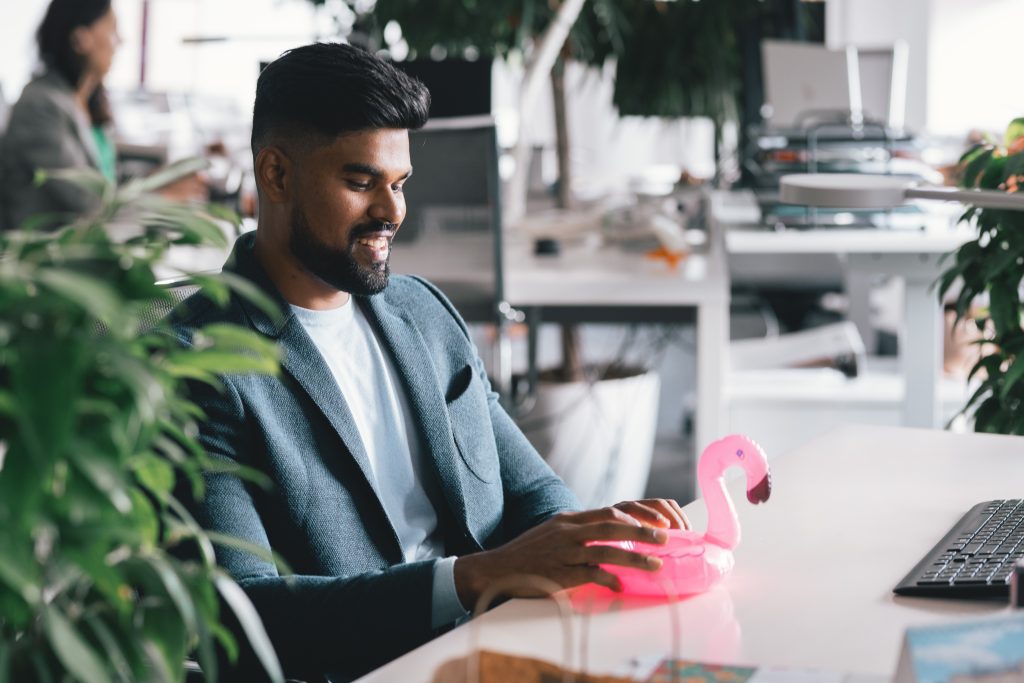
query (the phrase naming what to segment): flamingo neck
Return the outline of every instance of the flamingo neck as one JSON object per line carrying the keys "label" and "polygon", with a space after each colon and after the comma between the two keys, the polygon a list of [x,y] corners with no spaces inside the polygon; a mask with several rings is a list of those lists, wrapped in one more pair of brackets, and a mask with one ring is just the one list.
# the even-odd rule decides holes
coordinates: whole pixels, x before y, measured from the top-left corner
{"label": "flamingo neck", "polygon": [[738,545],[740,538],[740,528],[735,509],[730,496],[726,490],[723,475],[720,473],[714,476],[699,477],[700,488],[707,508],[708,525],[705,534],[705,541],[731,550]]}

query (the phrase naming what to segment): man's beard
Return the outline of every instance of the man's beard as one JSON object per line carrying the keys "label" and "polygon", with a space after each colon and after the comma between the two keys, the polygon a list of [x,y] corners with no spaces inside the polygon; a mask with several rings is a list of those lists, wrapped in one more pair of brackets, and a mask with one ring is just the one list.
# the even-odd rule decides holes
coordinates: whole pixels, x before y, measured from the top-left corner
{"label": "man's beard", "polygon": [[386,288],[390,274],[389,259],[366,266],[361,265],[353,254],[358,238],[374,234],[384,230],[395,231],[395,225],[386,223],[366,223],[353,227],[348,236],[349,244],[344,248],[338,248],[320,241],[314,234],[306,216],[299,207],[295,207],[292,214],[289,248],[292,254],[306,270],[338,290],[361,296],[376,295]]}

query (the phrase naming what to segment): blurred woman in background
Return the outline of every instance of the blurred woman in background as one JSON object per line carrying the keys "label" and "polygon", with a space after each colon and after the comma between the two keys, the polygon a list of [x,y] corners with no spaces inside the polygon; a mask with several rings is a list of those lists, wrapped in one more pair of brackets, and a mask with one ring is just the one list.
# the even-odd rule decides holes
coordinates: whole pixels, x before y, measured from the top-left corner
{"label": "blurred woman in background", "polygon": [[7,228],[21,227],[29,216],[45,214],[41,227],[54,226],[94,208],[98,201],[95,196],[67,182],[52,180],[37,187],[34,181],[37,170],[92,168],[100,172],[111,182],[116,182],[116,152],[108,132],[112,118],[103,80],[111,67],[114,55],[121,42],[110,0],[52,0],[36,35],[43,72],[28,84],[12,109],[7,131],[0,148],[0,222]]}

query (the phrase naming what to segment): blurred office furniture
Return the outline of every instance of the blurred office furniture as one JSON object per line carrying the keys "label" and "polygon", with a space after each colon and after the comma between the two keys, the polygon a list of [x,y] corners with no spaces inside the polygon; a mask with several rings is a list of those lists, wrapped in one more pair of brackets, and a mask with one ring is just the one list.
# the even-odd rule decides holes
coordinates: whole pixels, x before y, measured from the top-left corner
{"label": "blurred office furniture", "polygon": [[802,263],[814,264],[816,259],[833,259],[842,266],[842,278],[849,297],[848,318],[856,324],[869,354],[873,352],[875,335],[867,292],[870,279],[880,274],[901,278],[904,283],[898,369],[885,359],[867,358],[867,371],[852,379],[826,372],[795,370],[730,374],[727,384],[727,412],[738,420],[730,428],[761,425],[759,413],[779,424],[787,411],[798,421],[788,433],[812,435],[808,430],[822,431],[830,422],[855,421],[925,427],[941,427],[967,401],[966,384],[962,381],[942,381],[939,361],[943,336],[937,298],[931,287],[940,272],[940,258],[972,237],[969,230],[954,226],[955,216],[947,212],[919,213],[916,228],[838,228],[772,231],[760,226],[758,201],[751,191],[715,194],[711,203],[713,218],[724,235],[732,282],[742,282],[746,274],[736,266],[760,264],[766,270],[778,269],[775,277],[800,282]]}
{"label": "blurred office furniture", "polygon": [[410,154],[414,175],[404,186],[407,213],[401,228],[396,234],[391,259],[392,272],[422,275],[441,289],[467,321],[496,324],[498,331],[494,358],[499,389],[505,392],[511,385],[510,351],[506,331],[508,322],[503,257],[500,189],[498,171],[498,153],[494,122],[490,116],[431,120],[423,130],[410,131]]}
{"label": "blurred office furniture", "polygon": [[394,62],[394,66],[422,82],[431,93],[430,119],[488,115],[492,113],[492,60],[480,59],[473,61],[454,59],[435,60],[427,58],[407,61]]}
{"label": "blurred office furniture", "polygon": [[[893,597],[892,587],[969,507],[982,500],[1019,497],[1024,470],[1020,437],[858,426],[835,430],[791,452],[768,452],[777,488],[765,505],[737,507],[744,531],[732,576],[713,592],[676,601],[629,598],[594,589],[577,589],[568,596],[584,615],[569,647],[586,658],[575,667],[593,674],[619,674],[649,680],[630,664],[672,656],[707,664],[782,667],[777,680],[820,680],[874,683],[892,680],[905,628],[1004,612],[1006,604]],[[516,599],[506,603],[361,678],[357,683],[428,683],[441,663],[467,654],[472,646],[560,662],[564,659],[563,625],[554,606],[541,600]],[[707,519],[704,503],[697,501],[683,508],[696,529],[703,529]],[[726,483],[734,497],[743,495],[743,478]],[[580,647],[580,630],[588,645]]]}
{"label": "blurred office furniture", "polygon": [[[917,144],[913,135],[905,130],[907,78],[907,45],[900,40],[888,46],[848,47],[837,50],[814,44],[772,40],[762,42],[763,77],[765,88],[764,120],[748,132],[743,162],[754,185],[769,203],[773,201],[779,177],[784,174],[809,171],[889,173],[934,178],[933,172],[918,160]],[[792,215],[783,213],[778,220],[786,221]]]}
{"label": "blurred office furniture", "polygon": [[816,117],[825,116],[834,118],[838,115],[861,109],[861,92],[856,49],[852,47],[842,50],[833,50],[819,44],[777,40],[763,40],[761,45],[765,98],[764,114],[771,127],[776,129],[799,128]]}
{"label": "blurred office furniture", "polygon": [[[699,448],[720,436],[724,427],[721,422],[728,330],[729,287],[721,238],[713,228],[709,231],[704,249],[692,253],[674,268],[661,260],[652,260],[643,253],[624,249],[618,245],[597,246],[584,240],[564,242],[558,254],[536,254],[532,240],[525,229],[509,234],[505,250],[505,296],[510,304],[525,313],[530,337],[530,355],[535,354],[537,333],[542,323],[696,323],[696,405],[695,438]],[[677,387],[681,393],[694,387]],[[534,355],[529,364],[535,366]]]}

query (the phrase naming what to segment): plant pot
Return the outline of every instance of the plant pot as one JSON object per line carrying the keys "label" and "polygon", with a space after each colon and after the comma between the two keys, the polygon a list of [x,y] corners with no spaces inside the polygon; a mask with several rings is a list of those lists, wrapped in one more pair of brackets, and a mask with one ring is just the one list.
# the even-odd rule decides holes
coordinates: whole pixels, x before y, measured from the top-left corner
{"label": "plant pot", "polygon": [[595,382],[579,381],[562,382],[546,380],[543,372],[537,388],[535,402],[529,413],[521,417],[520,426],[533,445],[578,497],[584,508],[600,507],[622,501],[642,498],[647,484],[655,437],[660,383],[657,373],[637,368],[626,368],[610,373],[595,373],[605,377]]}

